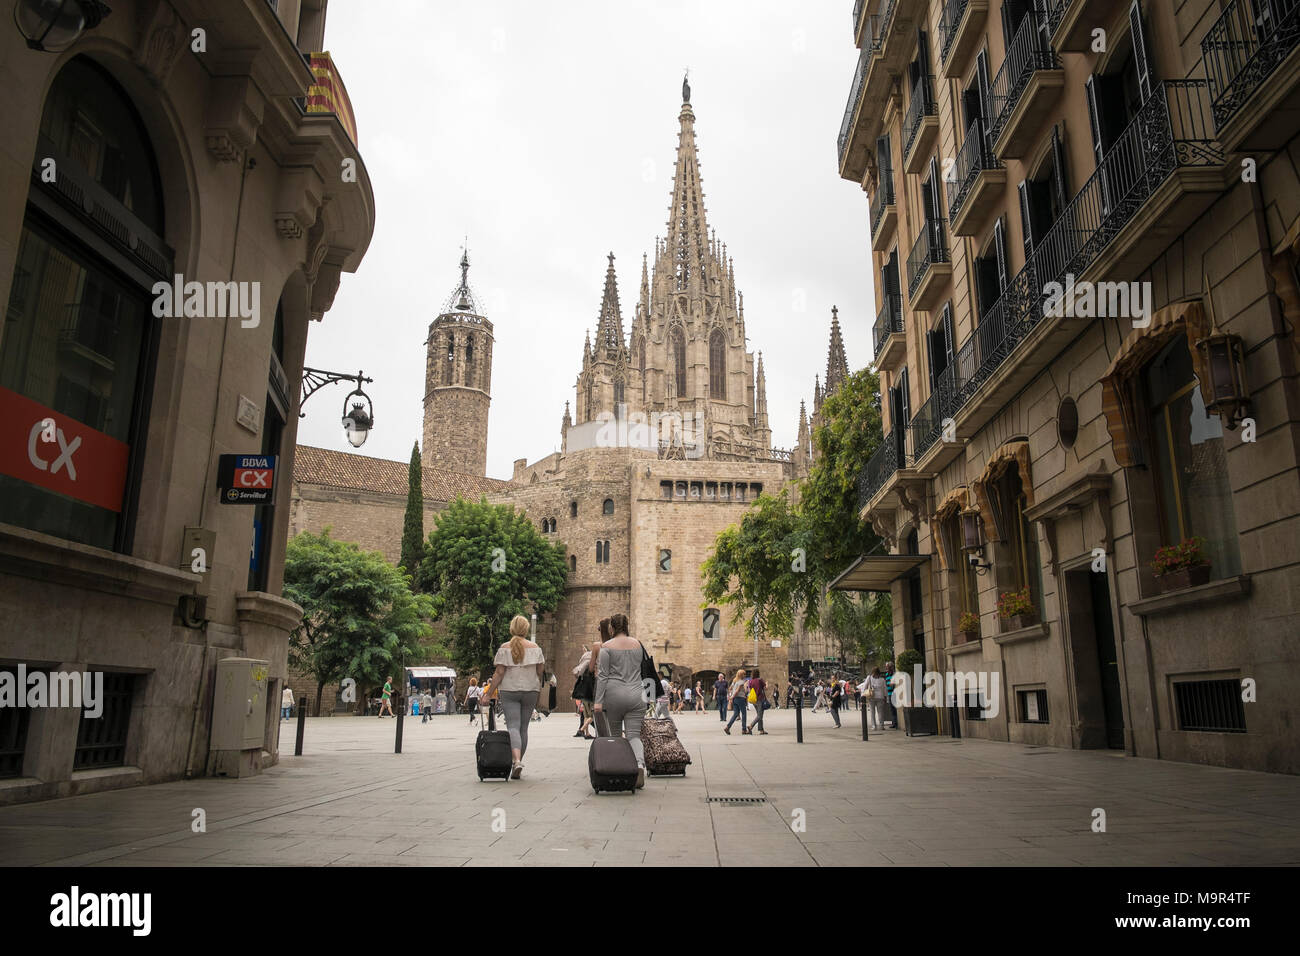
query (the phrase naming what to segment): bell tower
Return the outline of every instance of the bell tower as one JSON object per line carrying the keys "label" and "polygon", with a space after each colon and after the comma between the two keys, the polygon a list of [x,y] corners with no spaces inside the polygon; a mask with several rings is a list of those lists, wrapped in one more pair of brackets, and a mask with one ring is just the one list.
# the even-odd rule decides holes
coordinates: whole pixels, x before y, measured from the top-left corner
{"label": "bell tower", "polygon": [[442,311],[429,326],[426,342],[426,388],[424,399],[422,466],[485,477],[493,343],[493,327],[476,301],[468,282],[469,259],[465,250],[460,261],[461,279],[443,306]]}

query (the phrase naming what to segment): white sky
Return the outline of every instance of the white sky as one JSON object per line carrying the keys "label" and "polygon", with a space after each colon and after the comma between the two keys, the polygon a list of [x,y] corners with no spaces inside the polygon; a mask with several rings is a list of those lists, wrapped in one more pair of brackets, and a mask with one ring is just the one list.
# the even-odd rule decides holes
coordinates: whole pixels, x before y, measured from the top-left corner
{"label": "white sky", "polygon": [[[836,174],[836,141],[857,56],[852,40],[850,0],[700,0],[684,2],[549,0],[332,0],[325,37],[354,105],[362,155],[373,182],[377,212],[374,238],[357,274],[344,274],[333,308],[310,332],[306,364],[337,371],[366,370],[378,422],[361,453],[405,461],[421,431],[426,329],[457,282],[460,245],[468,235],[471,285],[496,329],[487,474],[508,479],[514,458],[536,459],[558,449],[564,402],[572,400],[585,331],[595,327],[609,250],[615,252],[625,333],[629,330],[639,287],[641,257],[666,230],[683,70],[688,65],[709,225],[728,246],[745,300],[749,349],[763,351],[774,445],[792,447],[800,398],[811,404],[814,373],[824,375],[832,304],[838,307],[851,369],[869,364],[873,300],[867,197]],[[314,396],[299,427],[299,442],[347,451],[339,419],[346,388],[334,385]]]}

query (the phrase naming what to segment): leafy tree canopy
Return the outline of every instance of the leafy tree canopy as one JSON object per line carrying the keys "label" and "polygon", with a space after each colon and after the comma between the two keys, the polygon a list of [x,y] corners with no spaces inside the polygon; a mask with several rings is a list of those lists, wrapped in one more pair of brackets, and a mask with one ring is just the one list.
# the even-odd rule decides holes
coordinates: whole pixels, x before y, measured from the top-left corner
{"label": "leafy tree canopy", "polygon": [[436,516],[436,526],[428,539],[421,578],[435,595],[437,618],[445,622],[451,640],[450,655],[459,670],[475,675],[490,664],[498,646],[509,637],[508,626],[513,615],[554,611],[563,596],[567,566],[565,545],[547,541],[523,512],[507,504],[491,505],[484,498],[475,503],[459,498]]}
{"label": "leafy tree canopy", "polygon": [[386,676],[398,677],[398,669],[408,661],[420,660],[430,652],[425,643],[432,630],[429,622],[435,612],[431,597],[411,594],[409,576],[388,563],[379,552],[363,552],[356,544],[333,540],[328,528],[318,536],[304,531],[291,540],[287,545],[283,595],[304,608],[303,622],[290,637],[289,656],[292,667],[312,675],[317,682],[317,713],[322,686],[351,677],[361,689],[381,683]]}

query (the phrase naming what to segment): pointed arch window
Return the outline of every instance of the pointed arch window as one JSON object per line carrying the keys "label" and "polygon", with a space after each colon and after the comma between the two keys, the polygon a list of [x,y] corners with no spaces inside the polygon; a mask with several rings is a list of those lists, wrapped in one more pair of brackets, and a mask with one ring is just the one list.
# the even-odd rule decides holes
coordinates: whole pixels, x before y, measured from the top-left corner
{"label": "pointed arch window", "polygon": [[454,334],[449,332],[447,335],[447,361],[450,363],[454,362],[455,356],[455,343]]}
{"label": "pointed arch window", "polygon": [[670,352],[676,379],[677,394],[680,398],[686,394],[686,354],[684,333],[680,326],[675,326],[670,333]]}
{"label": "pointed arch window", "polygon": [[620,414],[619,407],[625,403],[625,380],[620,376],[614,380],[613,387],[615,410],[616,416]]}
{"label": "pointed arch window", "polygon": [[725,400],[726,396],[726,346],[725,335],[721,329],[714,329],[710,336],[709,358],[710,392],[710,397],[714,399]]}

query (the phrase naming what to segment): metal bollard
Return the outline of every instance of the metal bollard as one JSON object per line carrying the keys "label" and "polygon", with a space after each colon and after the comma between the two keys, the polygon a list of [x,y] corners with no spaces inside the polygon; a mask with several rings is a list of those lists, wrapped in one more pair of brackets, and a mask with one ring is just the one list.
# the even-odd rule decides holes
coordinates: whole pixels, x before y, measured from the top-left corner
{"label": "metal bollard", "polygon": [[400,704],[397,710],[396,719],[395,747],[394,754],[402,754],[403,725],[406,708],[406,701],[405,697],[398,697]]}
{"label": "metal bollard", "polygon": [[299,698],[298,705],[298,712],[294,756],[301,756],[303,751],[303,747],[305,727],[305,721],[307,710],[307,698],[304,696]]}
{"label": "metal bollard", "polygon": [[959,716],[959,705],[954,697],[950,712],[951,732],[951,737],[955,739],[961,739],[961,734]]}
{"label": "metal bollard", "polygon": [[796,738],[798,743],[803,743],[802,703],[803,698],[802,693],[796,697]]}
{"label": "metal bollard", "polygon": [[868,731],[867,708],[866,706],[861,706],[860,709],[862,729],[862,739],[864,742],[868,741]]}

